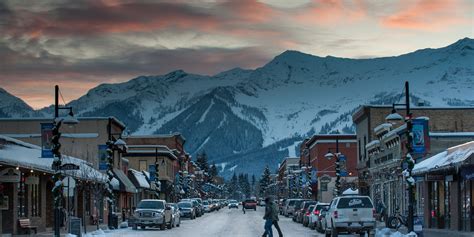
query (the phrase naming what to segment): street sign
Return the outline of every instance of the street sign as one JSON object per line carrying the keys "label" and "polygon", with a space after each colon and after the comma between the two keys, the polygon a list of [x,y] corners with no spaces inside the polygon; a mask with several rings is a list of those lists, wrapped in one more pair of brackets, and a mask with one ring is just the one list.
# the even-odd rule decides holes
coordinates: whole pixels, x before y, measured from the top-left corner
{"label": "street sign", "polygon": [[77,165],[72,163],[66,163],[62,165],[61,164],[60,170],[78,170],[81,168]]}

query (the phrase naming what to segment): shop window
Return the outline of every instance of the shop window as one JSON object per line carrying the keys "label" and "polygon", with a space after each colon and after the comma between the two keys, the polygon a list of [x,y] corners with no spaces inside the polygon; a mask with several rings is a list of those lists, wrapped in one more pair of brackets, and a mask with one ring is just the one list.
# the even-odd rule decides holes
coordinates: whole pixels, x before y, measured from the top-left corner
{"label": "shop window", "polygon": [[41,216],[41,189],[39,184],[30,184],[29,187],[31,191],[30,194],[31,194],[30,198],[31,202],[31,211],[32,211],[31,215],[37,217]]}
{"label": "shop window", "polygon": [[28,216],[27,201],[27,191],[25,182],[25,178],[24,173],[21,173],[21,178],[19,183],[17,183],[18,196],[17,209],[17,215],[19,218],[26,217]]}
{"label": "shop window", "polygon": [[147,165],[147,161],[145,160],[139,160],[139,171],[147,171],[148,169]]}
{"label": "shop window", "polygon": [[461,220],[462,230],[465,231],[473,231],[474,229],[474,218],[472,214],[474,202],[473,200],[474,194],[473,186],[472,181],[468,180],[464,180],[461,182]]}

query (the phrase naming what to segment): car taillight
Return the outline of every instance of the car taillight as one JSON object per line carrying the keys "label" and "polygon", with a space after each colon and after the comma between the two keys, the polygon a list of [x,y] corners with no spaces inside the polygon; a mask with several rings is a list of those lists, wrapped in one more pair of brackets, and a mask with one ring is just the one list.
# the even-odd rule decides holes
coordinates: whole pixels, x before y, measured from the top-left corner
{"label": "car taillight", "polygon": [[336,211],[334,211],[334,218],[338,218],[338,212]]}
{"label": "car taillight", "polygon": [[306,214],[306,216],[309,216],[310,215],[310,211],[307,211]]}
{"label": "car taillight", "polygon": [[319,210],[315,210],[314,213],[315,215],[319,215],[320,211]]}

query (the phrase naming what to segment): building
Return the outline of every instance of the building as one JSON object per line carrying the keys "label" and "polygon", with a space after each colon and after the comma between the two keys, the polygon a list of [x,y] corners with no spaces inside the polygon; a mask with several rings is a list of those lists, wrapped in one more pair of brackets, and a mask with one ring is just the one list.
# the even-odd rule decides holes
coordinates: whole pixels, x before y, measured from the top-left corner
{"label": "building", "polygon": [[127,154],[123,155],[129,160],[130,167],[138,171],[146,171],[150,172],[150,165],[158,165],[157,176],[160,182],[159,192],[159,198],[169,201],[176,201],[184,192],[188,191],[184,184],[189,184],[190,173],[188,172],[190,156],[184,150],[185,138],[181,135],[177,133],[169,135],[157,135],[135,136],[128,136],[124,138],[127,144],[128,148]]}
{"label": "building", "polygon": [[417,189],[422,191],[420,194],[424,202],[420,204],[423,211],[424,221],[424,225],[429,228],[460,230],[470,232],[474,232],[474,187],[473,183],[474,177],[474,140],[466,143],[451,147],[432,156],[416,164],[413,170],[413,174],[417,176]]}
{"label": "building", "polygon": [[279,166],[278,175],[276,179],[277,179],[278,188],[278,192],[277,197],[282,198],[296,197],[296,190],[294,189],[293,178],[293,174],[299,170],[300,168],[299,164],[300,160],[300,158],[296,157],[286,157]]}
{"label": "building", "polygon": [[[44,231],[48,228],[52,228],[54,219],[53,212],[53,194],[51,191],[53,184],[51,177],[55,172],[52,168],[53,159],[41,158],[41,147],[12,138],[0,135],[0,209],[1,213],[0,218],[0,234],[8,234],[13,235],[24,234],[18,224],[19,219],[29,219],[32,225],[38,227],[38,231]],[[92,168],[90,163],[84,161],[73,157],[63,155],[63,163],[71,163],[78,166],[80,170],[62,171],[65,176],[74,178],[76,186],[69,192],[65,189],[67,198],[64,198],[62,205],[69,214],[83,219],[83,222],[89,221],[89,219],[93,213],[97,213],[101,206],[101,202],[102,198],[101,194],[102,188],[108,178],[96,169]],[[68,193],[73,194],[73,196],[67,196]],[[85,197],[90,198],[90,202]]]}
{"label": "building", "polygon": [[[61,153],[81,159],[91,164],[93,168],[105,172],[107,168],[107,161],[105,153],[106,149],[105,143],[110,139],[117,139],[121,137],[126,127],[122,122],[113,117],[83,117],[78,119],[79,123],[73,126],[69,126],[65,125],[61,126],[60,131],[62,133],[60,141],[61,145]],[[46,148],[49,143],[49,139],[42,139],[42,135],[48,135],[47,131],[43,128],[52,123],[53,118],[0,118],[0,135],[11,137],[29,143]],[[128,178],[128,167],[127,160],[122,158],[122,154],[118,152],[114,152],[114,167],[113,171],[118,184],[114,185],[115,191],[116,203],[114,212],[122,212],[123,208],[129,213],[131,209],[132,198],[137,189]],[[107,223],[108,211],[106,203],[101,202],[97,210],[93,209],[94,205],[92,196],[93,192],[78,195],[78,197],[83,198],[86,203],[83,209],[76,205],[74,215],[84,218],[85,223],[93,223],[97,220]],[[77,205],[83,202],[80,200]],[[102,187],[100,192],[103,192]],[[85,218],[88,216],[92,218]]]}
{"label": "building", "polygon": [[[357,166],[359,178],[359,187],[361,194],[370,195],[370,176],[369,169],[371,164],[367,149],[367,145],[372,141],[378,139],[374,129],[378,126],[385,123],[385,117],[391,113],[392,106],[382,105],[362,105],[351,115],[356,128],[357,150]],[[474,131],[474,121],[472,118],[474,115],[474,107],[411,107],[413,118],[420,117],[430,117],[429,131],[434,132],[467,132]],[[402,109],[400,112],[403,115]]]}
{"label": "building", "polygon": [[333,191],[335,187],[336,176],[335,169],[335,157],[330,160],[324,157],[328,153],[340,153],[345,157],[345,161],[341,160],[341,169],[343,174],[341,178],[341,183],[342,191],[348,188],[357,186],[358,181],[357,180],[357,143],[355,134],[322,134],[313,136],[309,139],[304,140],[300,147],[300,162],[302,165],[306,165],[310,164],[311,170],[306,172],[311,173],[310,178],[312,185],[312,198],[322,202],[330,202],[333,198]]}

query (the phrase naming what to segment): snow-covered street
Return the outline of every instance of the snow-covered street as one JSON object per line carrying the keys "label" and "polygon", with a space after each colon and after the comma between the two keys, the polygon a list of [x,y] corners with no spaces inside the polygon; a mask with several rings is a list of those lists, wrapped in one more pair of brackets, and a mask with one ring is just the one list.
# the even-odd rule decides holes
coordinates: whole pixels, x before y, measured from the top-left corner
{"label": "snow-covered street", "polygon": [[[220,237],[225,236],[246,237],[261,236],[263,232],[263,228],[264,220],[262,220],[264,208],[259,206],[257,211],[247,210],[245,215],[240,209],[231,209],[225,208],[213,213],[209,213],[200,218],[192,220],[188,219],[183,219],[180,227],[176,227],[170,230],[162,230],[152,228],[133,230],[131,228],[112,231],[105,233],[106,237],[150,236],[177,237],[203,236],[210,237]],[[300,224],[293,222],[291,218],[280,216],[280,226],[285,237],[318,237],[324,235],[308,228],[304,227]],[[90,234],[89,237],[103,237],[104,235],[96,235]],[[273,234],[276,237],[279,235],[274,227]],[[356,236],[354,235],[341,235],[344,236]]]}

